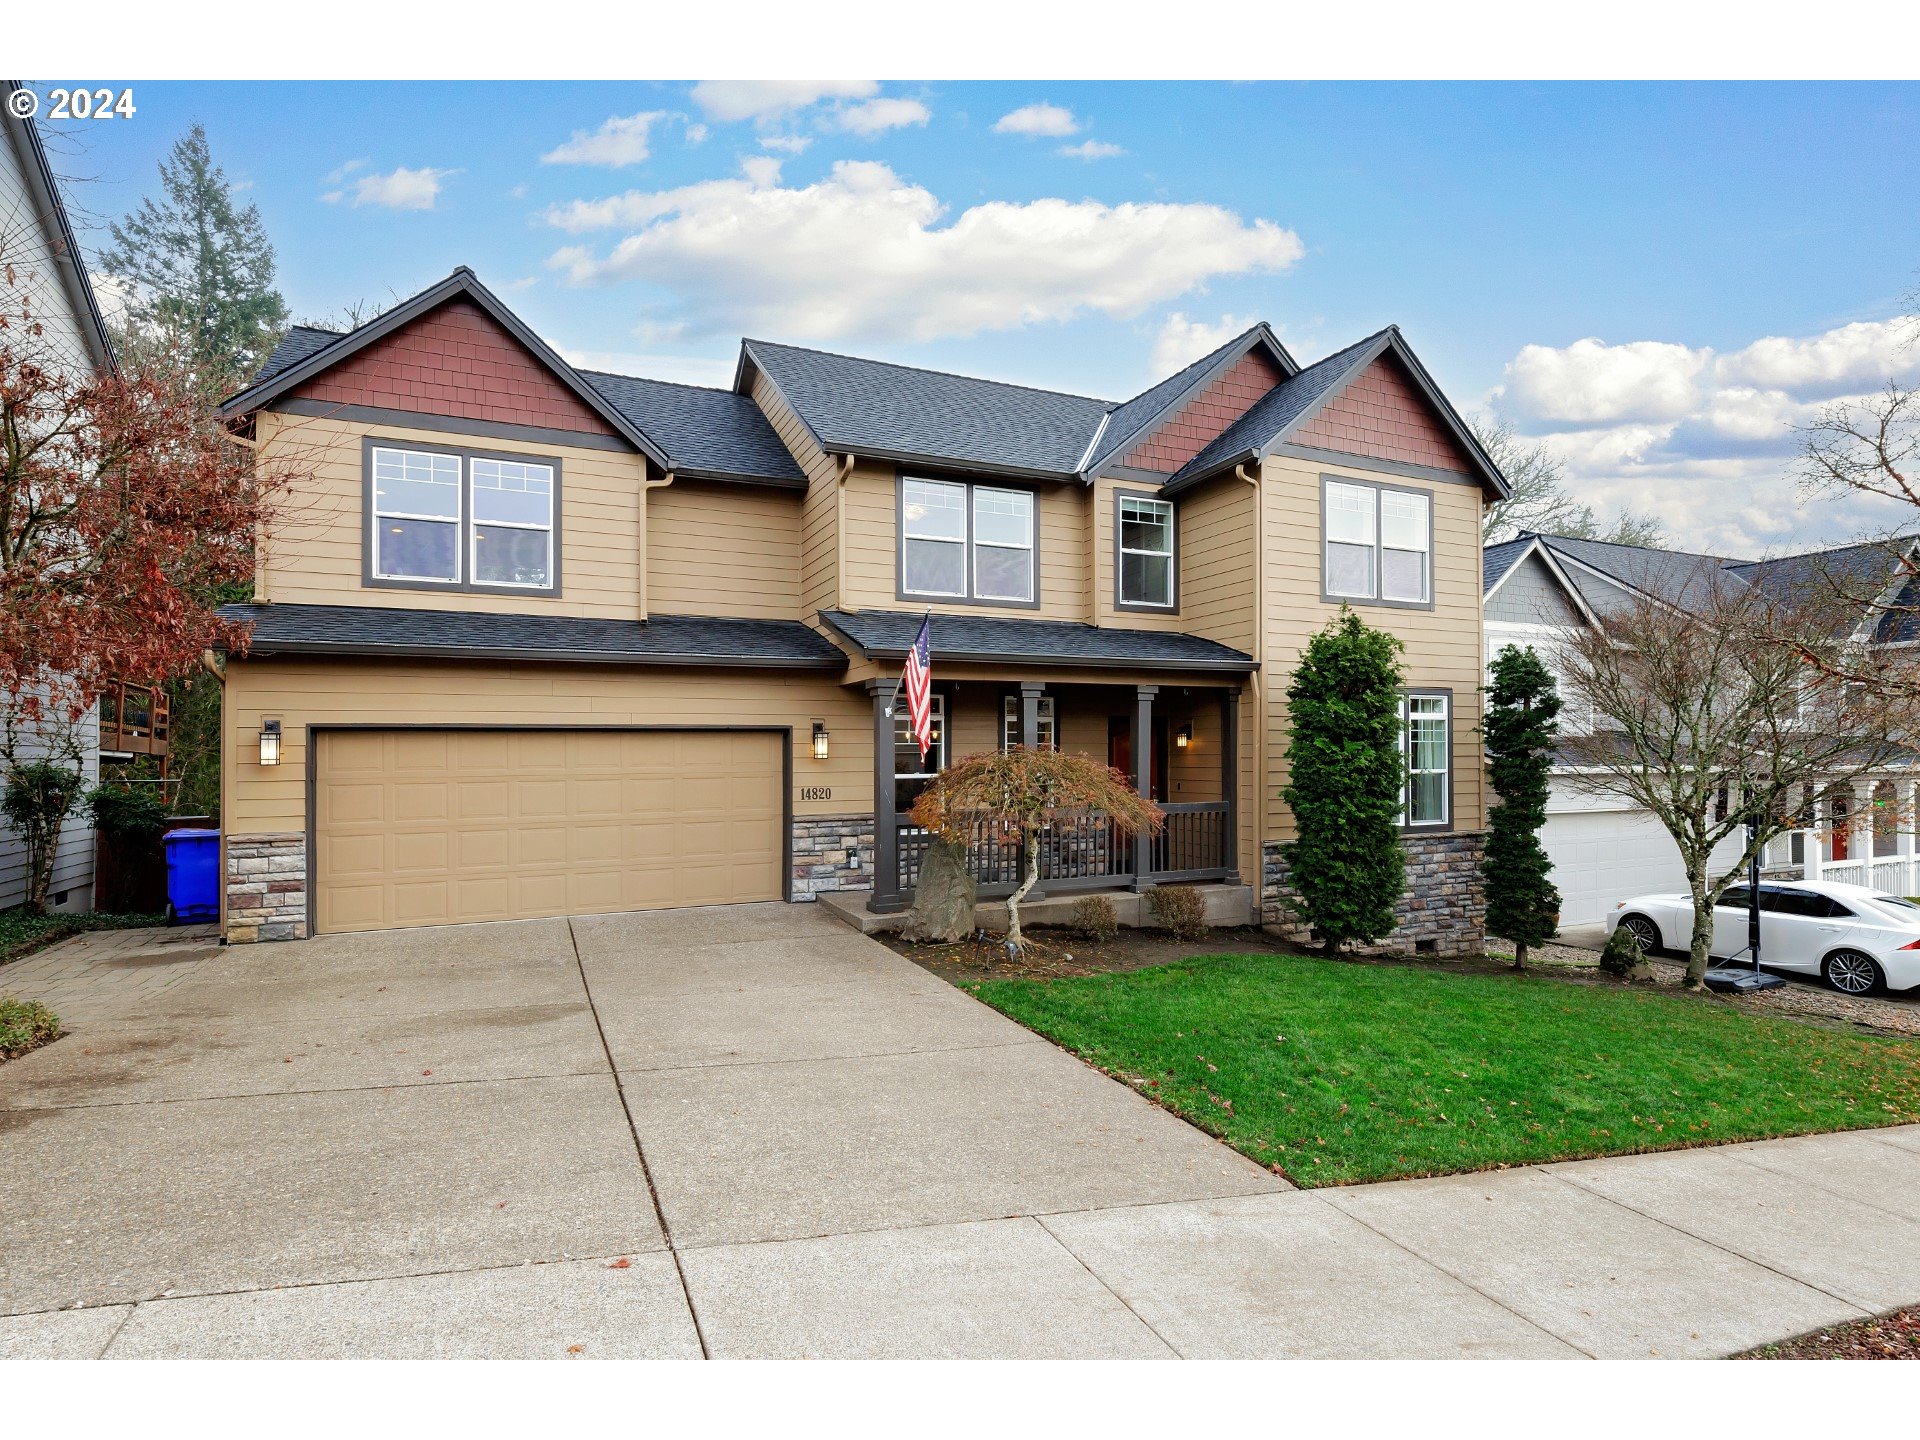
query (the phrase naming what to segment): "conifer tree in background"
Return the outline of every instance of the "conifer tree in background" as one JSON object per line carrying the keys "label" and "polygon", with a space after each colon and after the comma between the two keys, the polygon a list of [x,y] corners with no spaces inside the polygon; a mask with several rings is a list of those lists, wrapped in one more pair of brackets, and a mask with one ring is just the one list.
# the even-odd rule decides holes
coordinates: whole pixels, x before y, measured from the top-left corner
{"label": "conifer tree in background", "polygon": [[[113,327],[124,367],[136,375],[151,355],[163,369],[176,367],[181,351],[192,358],[209,425],[218,425],[212,405],[249,382],[285,332],[289,310],[275,283],[275,254],[256,206],[237,204],[233,185],[213,161],[204,128],[195,123],[159,165],[161,191],[110,227],[113,243],[97,260],[97,269],[118,283],[121,312]],[[176,781],[169,806],[177,813],[218,815],[220,794],[219,733],[221,686],[197,666],[168,680],[171,716],[169,772]],[[251,583],[241,580],[203,598],[210,605],[251,598]]]}
{"label": "conifer tree in background", "polygon": [[131,350],[160,336],[190,345],[195,358],[223,388],[249,380],[278,342],[288,323],[288,308],[275,283],[275,256],[256,205],[238,206],[223,170],[213,163],[203,126],[195,124],[159,165],[162,196],[145,198],[133,213],[110,226],[114,244],[98,257],[98,268],[120,283],[125,314],[120,337]]}
{"label": "conifer tree in background", "polygon": [[1343,607],[1339,616],[1310,639],[1288,689],[1291,730],[1288,752],[1290,780],[1281,795],[1293,814],[1298,837],[1283,848],[1299,915],[1316,931],[1330,954],[1349,940],[1379,940],[1396,928],[1395,905],[1405,890],[1405,857],[1399,827],[1405,764],[1401,749],[1399,639],[1367,626],[1353,610]]}
{"label": "conifer tree in background", "polygon": [[1547,816],[1550,767],[1562,704],[1553,675],[1531,648],[1504,646],[1494,658],[1482,730],[1492,787],[1498,802],[1491,810],[1483,860],[1488,932],[1515,943],[1515,969],[1524,969],[1528,948],[1544,944],[1556,932],[1560,895],[1550,878],[1552,867],[1538,836]]}

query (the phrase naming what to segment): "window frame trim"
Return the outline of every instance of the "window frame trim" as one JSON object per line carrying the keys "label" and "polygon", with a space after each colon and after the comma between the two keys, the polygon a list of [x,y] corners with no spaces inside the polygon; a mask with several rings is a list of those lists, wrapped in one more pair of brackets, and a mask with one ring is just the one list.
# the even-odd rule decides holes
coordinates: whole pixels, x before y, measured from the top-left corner
{"label": "window frame trim", "polygon": [[[1435,491],[1427,488],[1394,484],[1323,472],[1320,476],[1319,545],[1321,602],[1327,604],[1432,611],[1436,608],[1438,581],[1435,553]],[[1329,503],[1328,492],[1332,484],[1376,491],[1374,510],[1373,563],[1374,597],[1361,597],[1334,593],[1329,589],[1327,560]],[[1382,599],[1383,581],[1383,509],[1379,498],[1382,493],[1396,493],[1420,496],[1427,505],[1426,558],[1427,597],[1422,601]]]}
{"label": "window frame trim", "polygon": [[[1456,739],[1457,719],[1454,692],[1450,686],[1402,687],[1399,691],[1399,728],[1401,752],[1403,760],[1403,786],[1398,828],[1405,836],[1452,833],[1456,827]],[[1444,798],[1446,816],[1441,821],[1411,822],[1407,817],[1407,802],[1411,792],[1411,699],[1424,698],[1441,698],[1445,702],[1446,744]]]}
{"label": "window frame trim", "polygon": [[[431,444],[368,433],[362,437],[362,476],[361,583],[363,588],[405,590],[425,593],[507,595],[545,599],[563,597],[563,519],[564,467],[559,455],[485,449],[452,444]],[[377,510],[374,489],[374,452],[378,450],[405,451],[454,457],[458,460],[460,474],[456,548],[461,578],[452,582],[427,579],[380,577],[375,572]],[[552,470],[552,486],[549,534],[551,583],[545,586],[475,581],[473,559],[472,460],[483,459],[542,466]]]}
{"label": "window frame trim", "polygon": [[[1115,487],[1112,493],[1113,558],[1113,604],[1116,612],[1178,615],[1180,611],[1180,578],[1181,542],[1178,504],[1155,490]],[[1123,499],[1147,500],[1168,507],[1171,542],[1169,556],[1171,601],[1165,603],[1130,601],[1124,597],[1123,581],[1122,506]]]}
{"label": "window frame trim", "polygon": [[[1041,608],[1041,493],[1037,486],[985,479],[979,480],[901,469],[895,473],[896,600],[927,606],[947,606],[1034,610]],[[905,526],[905,491],[908,481],[957,486],[964,492],[963,566],[967,594],[961,595],[914,592],[905,587],[907,533]],[[1031,561],[1032,599],[1014,600],[978,596],[975,592],[975,552],[974,493],[979,488],[1027,494],[1031,505]],[[1003,550],[1016,547],[994,546]]]}

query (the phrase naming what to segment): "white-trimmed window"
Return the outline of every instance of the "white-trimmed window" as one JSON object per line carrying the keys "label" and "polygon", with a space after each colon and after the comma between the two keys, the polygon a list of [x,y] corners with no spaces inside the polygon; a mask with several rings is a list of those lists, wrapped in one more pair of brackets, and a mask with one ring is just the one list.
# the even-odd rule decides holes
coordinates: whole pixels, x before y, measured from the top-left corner
{"label": "white-trimmed window", "polygon": [[457,585],[462,579],[460,534],[463,520],[461,462],[459,455],[375,447],[372,452],[372,551],[370,572],[374,578]]}
{"label": "white-trimmed window", "polygon": [[904,692],[897,698],[894,710],[894,765],[896,789],[896,815],[905,815],[926,785],[947,766],[947,736],[945,720],[945,696],[937,692],[930,695],[931,744],[923,761],[917,742],[912,735],[910,710]]}
{"label": "white-trimmed window", "polygon": [[1323,483],[1323,591],[1329,598],[1366,600],[1402,605],[1427,605],[1432,601],[1431,551],[1432,547],[1431,497],[1423,492],[1328,478]]}
{"label": "white-trimmed window", "polygon": [[1408,827],[1439,826],[1449,823],[1450,773],[1450,698],[1443,694],[1413,693],[1401,696],[1400,706],[1402,755],[1406,763],[1406,780],[1402,795],[1402,823]]}
{"label": "white-trimmed window", "polygon": [[475,457],[471,461],[471,574],[477,584],[546,589],[552,586],[553,469],[548,465]]}
{"label": "white-trimmed window", "polygon": [[[1022,744],[1021,698],[1016,695],[1008,695],[1003,698],[1003,727],[1002,750],[1009,750]],[[1059,749],[1055,717],[1055,702],[1053,696],[1041,696],[1038,701],[1037,744],[1040,748]]]}
{"label": "white-trimmed window", "polygon": [[1171,609],[1175,603],[1175,507],[1168,501],[1139,496],[1121,495],[1117,497],[1118,555],[1118,596],[1120,605]]}
{"label": "white-trimmed window", "polygon": [[1034,497],[1031,492],[962,482],[902,478],[900,502],[900,590],[903,595],[1027,605],[1035,601],[1037,584]]}

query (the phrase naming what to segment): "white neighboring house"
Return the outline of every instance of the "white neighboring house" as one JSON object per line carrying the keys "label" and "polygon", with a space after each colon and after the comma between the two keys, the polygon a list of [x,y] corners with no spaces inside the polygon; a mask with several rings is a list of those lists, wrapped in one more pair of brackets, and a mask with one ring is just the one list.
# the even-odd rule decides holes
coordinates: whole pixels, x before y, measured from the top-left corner
{"label": "white neighboring house", "polygon": [[[15,288],[0,297],[9,312],[17,312],[22,290],[35,315],[47,324],[49,342],[74,365],[93,369],[114,367],[113,353],[86,271],[33,122],[16,118],[8,101],[19,82],[0,81],[0,252],[17,267]],[[90,909],[93,901],[94,847],[92,828],[81,813],[67,823],[54,865],[48,906],[64,912]],[[0,820],[0,910],[20,904],[26,896],[25,846],[4,820]],[[78,734],[88,786],[97,782],[99,770],[98,717],[90,713]]]}

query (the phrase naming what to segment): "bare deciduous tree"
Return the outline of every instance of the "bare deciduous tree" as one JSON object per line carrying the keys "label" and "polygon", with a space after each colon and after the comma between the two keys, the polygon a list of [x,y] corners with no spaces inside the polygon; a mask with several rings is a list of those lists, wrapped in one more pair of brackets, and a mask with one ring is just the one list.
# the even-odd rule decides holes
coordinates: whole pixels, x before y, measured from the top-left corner
{"label": "bare deciduous tree", "polygon": [[[1907,761],[1915,711],[1910,697],[1900,689],[1858,683],[1852,676],[1890,662],[1871,653],[1847,656],[1854,612],[1839,596],[1814,585],[1788,593],[1746,583],[1704,560],[1689,573],[1679,569],[1666,594],[1637,596],[1605,617],[1601,628],[1570,628],[1559,637],[1557,655],[1563,688],[1575,706],[1592,706],[1593,732],[1563,737],[1560,750],[1578,788],[1628,801],[1659,819],[1680,851],[1694,908],[1686,983],[1699,988],[1707,967],[1714,904],[1770,840],[1797,827],[1808,790],[1850,784]],[[1716,875],[1711,858],[1722,842],[1743,833],[1750,816],[1758,822],[1734,866]]]}
{"label": "bare deciduous tree", "polygon": [[1506,422],[1472,418],[1468,422],[1477,440],[1509,482],[1510,494],[1486,509],[1483,519],[1483,543],[1496,543],[1527,531],[1649,547],[1662,547],[1666,539],[1663,527],[1651,516],[1623,510],[1610,527],[1601,525],[1592,507],[1577,500],[1568,489],[1563,467],[1543,443],[1518,436]]}

